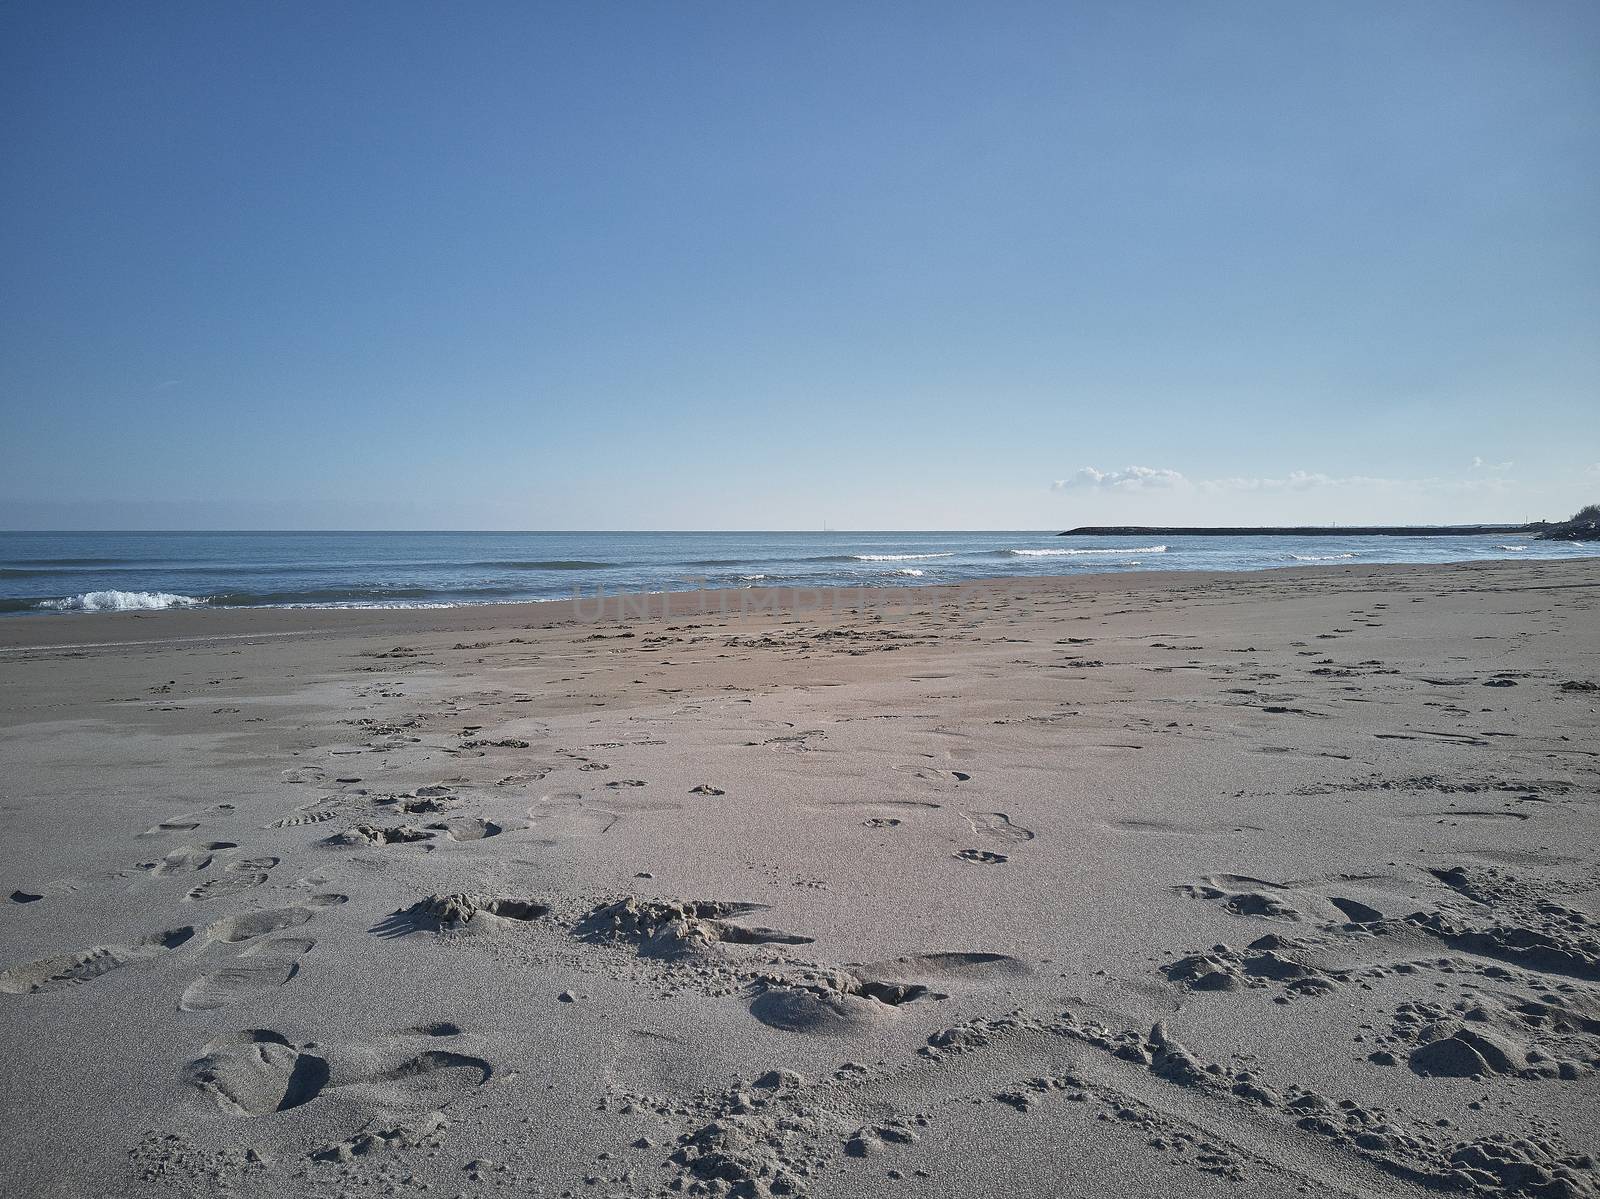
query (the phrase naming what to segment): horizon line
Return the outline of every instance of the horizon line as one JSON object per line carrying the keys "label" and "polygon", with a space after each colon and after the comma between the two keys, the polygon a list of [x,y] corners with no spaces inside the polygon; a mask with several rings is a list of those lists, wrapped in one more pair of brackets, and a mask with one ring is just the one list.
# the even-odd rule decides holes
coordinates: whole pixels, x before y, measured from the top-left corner
{"label": "horizon line", "polygon": [[992,527],[947,528],[747,528],[701,529],[673,528],[549,528],[545,529],[479,528],[41,528],[0,528],[0,535],[310,535],[531,535],[554,534],[716,535],[781,535],[985,533],[1070,533],[1076,528],[1150,530],[1278,529],[1289,528],[1318,529],[1397,527],[1446,529],[1500,526],[1519,527],[1552,522],[1544,518],[1517,520],[1485,520],[1442,523],[1407,521],[1381,522],[1366,521],[1311,523],[1299,525],[1244,525],[1102,524],[1066,527],[1014,528]]}

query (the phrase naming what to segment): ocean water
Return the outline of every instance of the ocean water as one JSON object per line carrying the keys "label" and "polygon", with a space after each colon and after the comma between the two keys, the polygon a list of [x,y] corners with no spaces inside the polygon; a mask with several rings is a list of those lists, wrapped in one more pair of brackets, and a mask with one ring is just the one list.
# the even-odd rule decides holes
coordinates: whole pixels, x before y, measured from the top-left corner
{"label": "ocean water", "polygon": [[498,532],[0,533],[0,614],[212,606],[406,607],[549,600],[628,592],[769,586],[914,586],[1000,576],[1064,575],[1149,569],[1244,570],[1336,563],[1417,563],[1600,556],[1600,545],[1541,541],[1504,535],[1457,537],[1235,537],[1071,538],[1045,532],[714,533]]}

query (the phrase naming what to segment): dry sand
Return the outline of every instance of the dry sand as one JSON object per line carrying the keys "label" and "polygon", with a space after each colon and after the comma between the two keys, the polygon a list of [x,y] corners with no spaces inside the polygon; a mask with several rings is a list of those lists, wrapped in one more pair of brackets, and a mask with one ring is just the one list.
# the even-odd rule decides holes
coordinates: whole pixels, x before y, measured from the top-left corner
{"label": "dry sand", "polygon": [[0,1050],[0,1170],[11,1196],[736,1195],[890,1196],[1463,1194],[1596,1195],[1599,1118],[1600,562],[1432,567],[1342,567],[1233,575],[1126,574],[864,595],[744,597],[801,606],[746,615],[701,615],[687,596],[666,616],[590,619],[562,604],[412,612],[202,612],[14,619],[0,623]]}

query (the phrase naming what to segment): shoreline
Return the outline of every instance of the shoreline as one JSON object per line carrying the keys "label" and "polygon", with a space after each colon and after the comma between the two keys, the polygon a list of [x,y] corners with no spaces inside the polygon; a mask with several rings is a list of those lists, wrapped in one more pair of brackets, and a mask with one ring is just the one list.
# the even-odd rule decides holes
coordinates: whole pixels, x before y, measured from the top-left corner
{"label": "shoreline", "polygon": [[198,607],[143,611],[17,613],[0,619],[0,654],[35,648],[106,648],[129,645],[274,636],[400,633],[482,630],[520,621],[530,630],[570,623],[798,613],[809,611],[841,612],[864,604],[891,610],[936,604],[960,593],[1010,588],[1020,593],[1069,590],[1097,594],[1155,586],[1206,586],[1227,581],[1373,578],[1443,571],[1512,573],[1593,562],[1600,581],[1600,559],[1576,556],[1562,559],[1469,561],[1445,563],[1341,563],[1268,567],[1244,571],[1160,570],[1103,571],[1027,577],[991,576],[954,582],[878,587],[737,587],[613,594],[606,597],[472,603],[423,607]]}

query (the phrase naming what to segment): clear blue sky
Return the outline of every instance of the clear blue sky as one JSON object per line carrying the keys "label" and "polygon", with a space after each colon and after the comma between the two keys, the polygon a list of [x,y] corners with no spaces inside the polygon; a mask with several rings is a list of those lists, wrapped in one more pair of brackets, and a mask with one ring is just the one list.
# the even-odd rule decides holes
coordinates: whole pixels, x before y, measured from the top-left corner
{"label": "clear blue sky", "polygon": [[0,527],[808,528],[1055,527],[1091,521],[1463,520],[1565,515],[1600,491],[1600,4],[1577,2],[1100,3],[60,3],[0,5]]}

